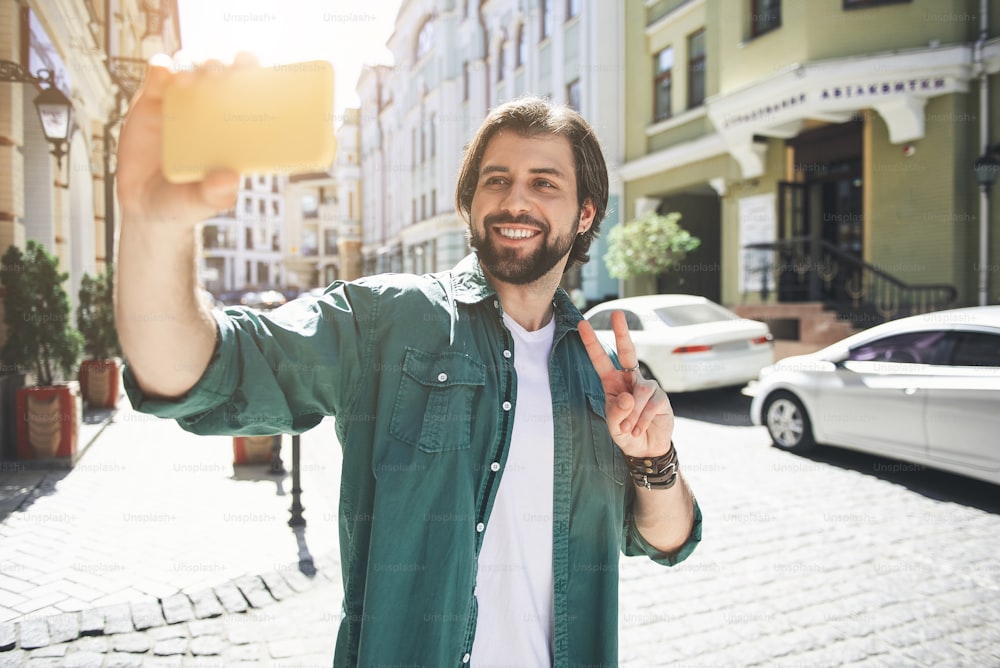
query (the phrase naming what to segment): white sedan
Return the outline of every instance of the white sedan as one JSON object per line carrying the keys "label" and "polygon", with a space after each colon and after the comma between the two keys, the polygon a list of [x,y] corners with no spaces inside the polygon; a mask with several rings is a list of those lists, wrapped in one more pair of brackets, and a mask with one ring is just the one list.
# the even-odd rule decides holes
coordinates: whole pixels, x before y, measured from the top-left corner
{"label": "white sedan", "polygon": [[940,311],[896,320],[862,331],[815,353],[786,358],[763,370],[758,381],[745,387],[744,393],[753,397],[750,410],[753,423],[766,426],[775,445],[787,450],[805,451],[818,443],[845,447],[1000,483],[1000,450],[997,439],[1000,432],[1000,305]]}
{"label": "white sedan", "polygon": [[637,353],[640,369],[645,377],[656,379],[666,392],[684,392],[744,384],[757,376],[763,367],[773,362],[772,336],[767,325],[761,322],[741,318],[727,309],[703,297],[672,294],[634,297],[612,300],[597,305],[585,314],[585,318],[593,327],[602,343],[615,349],[615,339],[611,324],[611,313],[616,310],[623,311]]}

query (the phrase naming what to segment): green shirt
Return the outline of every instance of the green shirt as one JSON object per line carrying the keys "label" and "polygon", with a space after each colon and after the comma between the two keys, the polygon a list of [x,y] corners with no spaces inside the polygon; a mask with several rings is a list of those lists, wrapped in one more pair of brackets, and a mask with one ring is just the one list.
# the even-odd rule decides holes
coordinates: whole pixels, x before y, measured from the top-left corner
{"label": "green shirt", "polygon": [[[302,432],[332,414],[344,453],[339,514],[344,603],[334,665],[400,664],[436,667],[467,665],[478,617],[474,590],[479,550],[505,463],[517,401],[512,336],[502,323],[502,306],[472,254],[451,271],[428,276],[384,275],[332,284],[320,299],[298,299],[267,315],[237,308],[217,313],[219,335],[215,355],[202,379],[180,402],[145,399],[128,371],[125,385],[136,409],[175,419],[187,430],[205,434],[255,434]],[[603,388],[576,330],[581,315],[561,288],[554,297],[556,328],[549,366],[554,427],[553,557],[554,581],[553,665],[617,664],[618,554],[643,555],[670,566],[688,557],[701,537],[700,510],[690,538],[676,554],[659,553],[640,536],[629,514],[636,494],[621,453],[607,431]]]}

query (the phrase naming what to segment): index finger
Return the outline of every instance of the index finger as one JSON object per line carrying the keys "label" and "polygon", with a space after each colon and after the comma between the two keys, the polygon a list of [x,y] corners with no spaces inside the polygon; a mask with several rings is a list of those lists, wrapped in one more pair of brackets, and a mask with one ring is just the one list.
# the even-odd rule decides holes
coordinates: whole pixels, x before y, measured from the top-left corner
{"label": "index finger", "polygon": [[638,360],[634,345],[629,332],[625,314],[621,311],[614,311],[611,317],[612,325],[615,335],[617,356],[623,369],[630,369],[638,364]]}
{"label": "index finger", "polygon": [[585,320],[578,322],[578,332],[596,372],[602,377],[617,370],[613,364],[607,352],[599,340],[592,326]]}

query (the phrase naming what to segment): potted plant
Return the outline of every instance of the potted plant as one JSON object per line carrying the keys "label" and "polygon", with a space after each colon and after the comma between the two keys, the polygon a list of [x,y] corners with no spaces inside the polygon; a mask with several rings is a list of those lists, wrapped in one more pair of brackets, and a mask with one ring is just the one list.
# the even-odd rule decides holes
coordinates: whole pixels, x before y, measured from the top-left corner
{"label": "potted plant", "polygon": [[59,382],[71,373],[76,364],[82,344],[82,336],[70,323],[71,310],[67,294],[62,285],[69,274],[59,272],[58,260],[47,252],[42,245],[28,240],[25,251],[12,245],[3,256],[0,277],[4,290],[4,322],[6,326],[6,340],[0,353],[5,366],[15,366],[28,372],[29,385],[16,391],[15,397],[18,456],[24,459],[64,458],[75,462],[81,412],[78,382]]}
{"label": "potted plant", "polygon": [[115,325],[113,297],[113,267],[109,267],[106,272],[95,277],[85,274],[81,282],[77,315],[77,326],[83,337],[85,358],[79,365],[79,382],[83,399],[89,406],[97,408],[110,408],[116,406],[120,391],[120,359],[121,352]]}

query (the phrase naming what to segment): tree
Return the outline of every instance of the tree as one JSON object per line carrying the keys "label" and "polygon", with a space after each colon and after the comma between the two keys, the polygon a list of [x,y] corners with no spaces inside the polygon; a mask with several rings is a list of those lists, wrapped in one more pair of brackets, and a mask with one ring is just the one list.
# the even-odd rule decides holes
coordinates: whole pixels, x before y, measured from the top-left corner
{"label": "tree", "polygon": [[59,273],[57,259],[46,251],[42,245],[30,239],[23,253],[17,246],[11,245],[0,261],[0,280],[5,288],[4,303],[4,322],[7,327],[7,339],[2,350],[2,357],[5,364],[26,368],[34,373],[38,386],[51,386],[58,370],[68,377],[76,365],[82,344],[82,336],[70,323],[71,310],[67,294],[62,285],[69,273]]}
{"label": "tree", "polygon": [[613,228],[608,235],[609,247],[604,259],[610,275],[615,278],[630,279],[646,275],[657,275],[668,271],[689,252],[699,247],[701,241],[679,225],[680,213],[674,212],[664,216],[651,210],[639,218]]}

